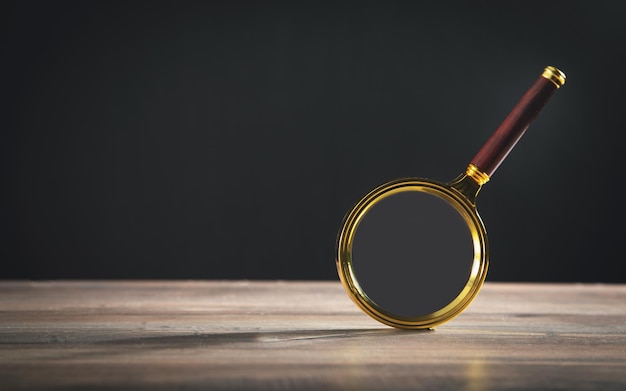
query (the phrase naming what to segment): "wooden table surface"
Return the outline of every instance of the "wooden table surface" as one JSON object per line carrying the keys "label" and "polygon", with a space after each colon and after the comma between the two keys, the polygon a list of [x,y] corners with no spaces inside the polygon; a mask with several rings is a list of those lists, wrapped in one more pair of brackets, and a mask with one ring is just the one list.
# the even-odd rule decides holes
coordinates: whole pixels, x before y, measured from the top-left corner
{"label": "wooden table surface", "polygon": [[432,331],[405,331],[392,329],[369,318],[352,303],[338,282],[156,281],[70,281],[36,282],[0,281],[0,389],[71,388],[253,390],[382,390],[441,389],[464,390],[549,389],[626,390],[626,285],[536,284],[487,283],[473,304],[458,317]]}

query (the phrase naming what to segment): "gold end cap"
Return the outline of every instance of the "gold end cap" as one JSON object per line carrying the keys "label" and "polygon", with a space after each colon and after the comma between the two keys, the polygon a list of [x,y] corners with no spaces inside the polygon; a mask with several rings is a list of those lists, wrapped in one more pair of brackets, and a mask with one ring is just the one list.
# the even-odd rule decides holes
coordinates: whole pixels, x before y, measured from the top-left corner
{"label": "gold end cap", "polygon": [[544,70],[542,76],[555,84],[558,89],[565,84],[566,79],[566,75],[562,71],[555,67],[551,66],[547,66]]}
{"label": "gold end cap", "polygon": [[467,168],[466,171],[466,175],[470,177],[476,181],[481,186],[489,181],[490,179],[489,175],[481,171],[478,167],[473,164],[470,163]]}

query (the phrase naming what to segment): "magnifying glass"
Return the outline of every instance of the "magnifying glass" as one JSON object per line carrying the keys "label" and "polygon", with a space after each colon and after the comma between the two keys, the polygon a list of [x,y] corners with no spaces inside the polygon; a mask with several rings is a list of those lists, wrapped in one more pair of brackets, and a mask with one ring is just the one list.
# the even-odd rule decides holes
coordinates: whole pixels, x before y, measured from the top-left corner
{"label": "magnifying glass", "polygon": [[450,320],[462,312],[477,295],[486,277],[489,259],[487,233],[476,208],[476,198],[482,186],[487,182],[557,89],[565,84],[566,75],[555,67],[548,66],[467,166],[465,172],[450,182],[442,182],[421,178],[405,178],[392,181],[375,188],[358,201],[345,218],[337,239],[336,264],[341,282],[354,302],[364,311],[378,321],[397,328],[412,329],[431,328]]}

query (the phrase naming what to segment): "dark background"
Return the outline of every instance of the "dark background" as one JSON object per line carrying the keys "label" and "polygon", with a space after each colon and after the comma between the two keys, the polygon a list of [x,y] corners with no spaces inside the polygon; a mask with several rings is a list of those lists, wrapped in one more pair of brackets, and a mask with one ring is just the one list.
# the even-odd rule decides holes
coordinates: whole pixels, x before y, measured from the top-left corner
{"label": "dark background", "polygon": [[446,181],[458,175],[546,65],[558,66],[569,78],[479,196],[478,206],[491,240],[490,281],[557,281],[626,282],[623,251],[625,211],[623,200],[625,81],[626,9],[620,2],[448,2],[335,2],[45,1],[2,4],[0,163],[0,278],[54,279],[61,278],[337,279],[334,261],[335,238],[343,216],[364,193],[382,182],[405,176],[420,176]]}

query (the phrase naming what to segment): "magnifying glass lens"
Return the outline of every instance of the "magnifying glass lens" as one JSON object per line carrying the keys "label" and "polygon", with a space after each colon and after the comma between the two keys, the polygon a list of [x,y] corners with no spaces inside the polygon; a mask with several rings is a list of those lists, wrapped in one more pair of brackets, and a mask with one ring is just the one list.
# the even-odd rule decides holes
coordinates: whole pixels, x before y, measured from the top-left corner
{"label": "magnifying glass lens", "polygon": [[356,228],[352,244],[352,265],[354,276],[363,292],[375,306],[400,317],[421,317],[440,310],[453,301],[465,287],[470,277],[474,259],[474,251],[471,231],[460,213],[447,201],[436,195],[424,191],[409,190],[395,193],[376,200],[362,217]]}

